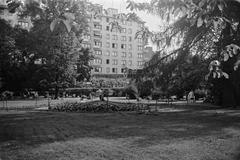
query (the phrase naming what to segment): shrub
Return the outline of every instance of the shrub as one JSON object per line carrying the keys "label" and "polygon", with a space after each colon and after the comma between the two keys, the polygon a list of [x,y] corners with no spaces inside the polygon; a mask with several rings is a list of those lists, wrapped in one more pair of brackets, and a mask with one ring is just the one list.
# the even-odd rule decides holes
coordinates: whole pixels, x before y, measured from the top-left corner
{"label": "shrub", "polygon": [[62,103],[54,106],[49,107],[49,110],[53,111],[66,112],[103,112],[111,112],[128,111],[147,110],[149,106],[145,105],[140,105],[140,108],[138,104],[130,103],[126,103],[108,102],[108,103],[100,101],[96,101],[98,102],[89,102],[85,103],[73,102],[75,103],[69,102]]}

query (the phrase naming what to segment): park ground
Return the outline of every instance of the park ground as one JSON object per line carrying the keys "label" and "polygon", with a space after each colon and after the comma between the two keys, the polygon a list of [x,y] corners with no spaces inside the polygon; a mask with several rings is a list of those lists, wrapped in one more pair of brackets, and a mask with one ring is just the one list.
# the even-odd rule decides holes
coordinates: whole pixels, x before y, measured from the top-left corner
{"label": "park ground", "polygon": [[7,160],[86,160],[240,160],[240,110],[231,108],[217,108],[213,106],[199,104],[195,105],[159,105],[159,113],[149,114],[141,114],[134,112],[110,113],[71,113],[29,110],[18,110],[0,111],[0,160]]}

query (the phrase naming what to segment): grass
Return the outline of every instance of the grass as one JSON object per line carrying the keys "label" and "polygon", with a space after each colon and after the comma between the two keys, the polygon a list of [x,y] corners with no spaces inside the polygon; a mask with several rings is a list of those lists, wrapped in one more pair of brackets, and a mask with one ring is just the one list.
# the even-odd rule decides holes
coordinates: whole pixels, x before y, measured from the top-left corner
{"label": "grass", "polygon": [[122,113],[69,113],[38,111],[0,111],[0,160],[15,160],[19,159],[34,160],[41,160],[45,159],[54,160],[69,160],[81,159],[90,160],[176,160],[240,160],[240,111],[231,109],[217,109],[205,106],[174,106],[173,104],[172,108],[181,108],[180,112],[160,112],[154,115],[138,114],[134,112]]}

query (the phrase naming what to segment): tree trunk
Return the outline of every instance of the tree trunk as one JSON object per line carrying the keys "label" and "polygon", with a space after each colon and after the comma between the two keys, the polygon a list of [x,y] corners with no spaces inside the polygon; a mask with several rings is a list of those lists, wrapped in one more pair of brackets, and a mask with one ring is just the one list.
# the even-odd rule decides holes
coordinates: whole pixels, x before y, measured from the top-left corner
{"label": "tree trunk", "polygon": [[57,85],[55,88],[55,95],[54,99],[57,99],[59,94],[59,87]]}

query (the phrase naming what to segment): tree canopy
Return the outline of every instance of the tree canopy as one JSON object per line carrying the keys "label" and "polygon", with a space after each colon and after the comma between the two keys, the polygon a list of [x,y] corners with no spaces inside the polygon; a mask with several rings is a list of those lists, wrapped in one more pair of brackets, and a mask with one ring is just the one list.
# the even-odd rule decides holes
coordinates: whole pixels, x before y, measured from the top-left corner
{"label": "tree canopy", "polygon": [[[163,46],[169,46],[174,38],[181,38],[181,43],[180,48],[166,55],[153,63],[148,63],[144,72],[154,75],[155,78],[163,78],[162,72],[166,69],[169,74],[177,70],[177,74],[170,77],[175,80],[180,77],[173,78],[181,72],[184,68],[188,68],[187,74],[191,73],[200,72],[193,77],[200,75],[204,78],[204,73],[206,73],[210,83],[214,86],[211,90],[218,90],[219,95],[214,95],[215,99],[219,99],[217,103],[230,106],[235,105],[239,105],[239,101],[237,97],[239,97],[240,84],[236,81],[239,81],[239,71],[238,67],[240,58],[239,49],[240,44],[239,37],[240,30],[239,25],[240,19],[239,15],[240,7],[240,2],[237,0],[184,0],[180,1],[176,0],[152,0],[147,3],[137,3],[133,1],[128,1],[128,7],[132,10],[142,10],[152,14],[158,15],[161,18],[169,21],[172,16],[179,18],[171,24],[164,30],[157,33],[148,34],[154,42]],[[195,65],[187,65],[194,55],[198,55],[200,59],[201,65],[195,68],[191,68]],[[207,68],[206,64],[209,65],[208,75],[206,72]],[[173,67],[165,67],[170,65]],[[190,78],[188,78],[183,81],[186,81]]]}
{"label": "tree canopy", "polygon": [[[28,33],[28,31],[17,28],[13,28],[1,20],[3,24],[8,27],[3,26],[5,30],[8,29],[9,31],[1,30],[1,34],[4,34],[2,43],[4,43],[2,50],[1,56],[5,56],[1,65],[5,65],[6,73],[3,77],[4,82],[4,89],[15,90],[20,90],[25,88],[50,90],[48,89],[55,89],[57,98],[58,89],[73,85],[74,85],[74,79],[81,80],[85,78],[89,78],[90,71],[90,67],[88,62],[90,58],[89,54],[89,50],[86,50],[81,47],[82,36],[85,31],[87,26],[86,19],[85,2],[78,0],[74,0],[70,1],[66,0],[50,0],[48,1],[26,1],[18,11],[21,17],[30,17],[33,26]],[[21,64],[25,64],[25,66],[16,65],[17,69],[16,72],[11,71],[7,71],[7,67],[11,64],[6,65],[6,63],[13,63],[14,59],[10,59],[16,51],[18,59],[15,61]],[[17,87],[14,84],[9,78],[13,78],[15,83],[19,75],[24,85],[19,85],[22,83],[16,83]],[[31,82],[31,85],[26,85],[27,81]],[[23,74],[26,77],[22,78]]]}

